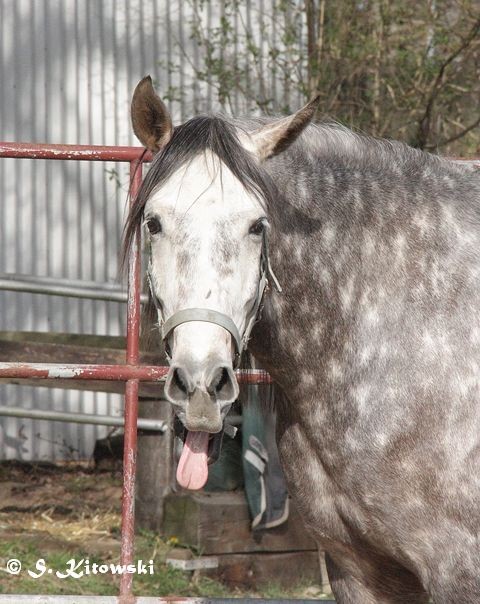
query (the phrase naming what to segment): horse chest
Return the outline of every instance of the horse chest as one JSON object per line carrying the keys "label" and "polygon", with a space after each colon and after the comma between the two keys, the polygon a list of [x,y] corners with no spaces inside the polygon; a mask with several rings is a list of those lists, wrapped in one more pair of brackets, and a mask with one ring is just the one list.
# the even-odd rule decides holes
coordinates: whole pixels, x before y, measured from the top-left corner
{"label": "horse chest", "polygon": [[[321,439],[317,440],[298,423],[291,423],[280,415],[278,419],[277,436],[280,456],[286,476],[289,492],[294,499],[306,525],[312,530],[318,542],[336,541],[346,544],[350,542],[350,527],[345,524],[345,517],[354,522],[360,532],[368,532],[368,524],[359,504],[351,495],[346,485],[342,484],[340,467],[344,465],[343,457],[326,442],[322,448]],[[337,471],[331,471],[335,466]]]}

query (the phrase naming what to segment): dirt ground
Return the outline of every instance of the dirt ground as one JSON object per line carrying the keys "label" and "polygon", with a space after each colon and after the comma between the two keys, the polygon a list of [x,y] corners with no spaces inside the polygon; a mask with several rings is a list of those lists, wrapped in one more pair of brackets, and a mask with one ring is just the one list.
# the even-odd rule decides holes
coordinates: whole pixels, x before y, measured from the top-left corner
{"label": "dirt ground", "polygon": [[[71,560],[82,561],[79,568],[85,570],[95,562],[118,564],[120,552],[121,500],[122,473],[117,470],[98,471],[90,464],[75,463],[58,465],[48,463],[2,462],[0,466],[0,593],[83,594],[113,595],[118,593],[119,577],[111,574],[85,574],[80,578],[58,578],[57,571],[65,572],[70,568]],[[211,579],[173,569],[164,563],[169,550],[183,545],[163,540],[161,536],[142,531],[136,538],[136,560],[153,561],[154,574],[134,575],[135,595],[229,597],[252,596],[273,597],[324,598],[319,585],[298,585],[286,595],[285,590],[274,585],[267,587],[256,593],[248,593],[227,587]],[[10,559],[20,560],[23,569],[17,574],[11,574],[8,569]],[[38,566],[40,558],[45,561],[44,567]],[[42,576],[32,577],[29,572]]]}
{"label": "dirt ground", "polygon": [[118,553],[120,546],[119,540],[122,480],[120,472],[96,471],[88,464],[64,464],[60,466],[47,463],[35,464],[16,462],[4,462],[0,467],[0,533],[3,540],[20,537],[24,541],[39,543],[48,550],[68,545],[68,549],[77,548],[93,555]]}

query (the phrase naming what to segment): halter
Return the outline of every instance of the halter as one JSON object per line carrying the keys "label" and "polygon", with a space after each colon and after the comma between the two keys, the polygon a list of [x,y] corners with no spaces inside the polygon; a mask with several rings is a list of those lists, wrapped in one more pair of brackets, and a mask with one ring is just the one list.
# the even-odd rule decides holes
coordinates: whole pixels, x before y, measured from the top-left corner
{"label": "halter", "polygon": [[[170,364],[171,359],[169,353],[168,338],[176,327],[184,323],[195,321],[208,322],[218,325],[230,333],[235,344],[235,352],[234,367],[238,368],[242,353],[247,347],[251,332],[261,313],[265,293],[268,288],[269,278],[271,279],[277,291],[281,293],[282,289],[271,267],[268,248],[267,234],[264,230],[262,240],[262,250],[260,262],[260,278],[258,284],[255,301],[250,312],[247,316],[246,326],[243,335],[241,335],[234,321],[228,315],[212,309],[195,307],[180,310],[169,317],[161,327],[162,340],[165,345],[167,359]],[[147,276],[152,297],[157,310],[162,316],[163,313],[153,289],[151,275],[151,260],[147,270]]]}

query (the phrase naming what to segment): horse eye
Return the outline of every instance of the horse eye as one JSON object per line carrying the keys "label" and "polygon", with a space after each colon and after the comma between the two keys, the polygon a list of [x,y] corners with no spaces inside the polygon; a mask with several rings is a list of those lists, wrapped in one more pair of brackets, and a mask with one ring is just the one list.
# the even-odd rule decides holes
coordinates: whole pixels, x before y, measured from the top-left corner
{"label": "horse eye", "polygon": [[253,235],[262,235],[265,229],[265,224],[263,219],[259,219],[261,220],[257,220],[253,225],[252,224],[249,230],[249,233]]}
{"label": "horse eye", "polygon": [[149,218],[146,222],[147,227],[150,234],[154,235],[159,233],[162,231],[162,227],[160,222],[158,218]]}

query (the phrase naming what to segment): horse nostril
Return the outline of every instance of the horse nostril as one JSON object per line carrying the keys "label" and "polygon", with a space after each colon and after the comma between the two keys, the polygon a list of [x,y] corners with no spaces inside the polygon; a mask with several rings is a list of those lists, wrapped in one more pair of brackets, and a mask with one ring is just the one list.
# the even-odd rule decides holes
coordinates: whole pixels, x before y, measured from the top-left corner
{"label": "horse nostril", "polygon": [[238,385],[232,369],[227,367],[218,367],[215,372],[214,372],[207,389],[218,400],[232,402],[238,397]]}
{"label": "horse nostril", "polygon": [[219,393],[222,389],[227,383],[229,378],[228,372],[227,372],[226,368],[222,368],[220,379],[215,388],[216,393]]}
{"label": "horse nostril", "polygon": [[183,380],[181,374],[181,370],[178,368],[176,368],[173,373],[173,377],[172,380],[175,386],[179,388],[183,393],[187,394],[187,388],[186,384]]}
{"label": "horse nostril", "polygon": [[183,402],[187,400],[189,391],[189,384],[190,382],[187,371],[183,367],[175,366],[177,367],[172,367],[167,377],[165,388],[165,396],[172,402]]}
{"label": "horse nostril", "polygon": [[202,372],[198,374],[192,373],[183,365],[176,364],[171,366],[166,379],[164,394],[169,401],[177,405],[184,406],[190,399],[194,391],[199,388],[213,400],[224,404],[233,402],[238,397],[239,387],[234,373],[232,368],[228,366],[216,366],[212,371],[207,373],[207,377],[204,382],[202,378],[205,374]]}

